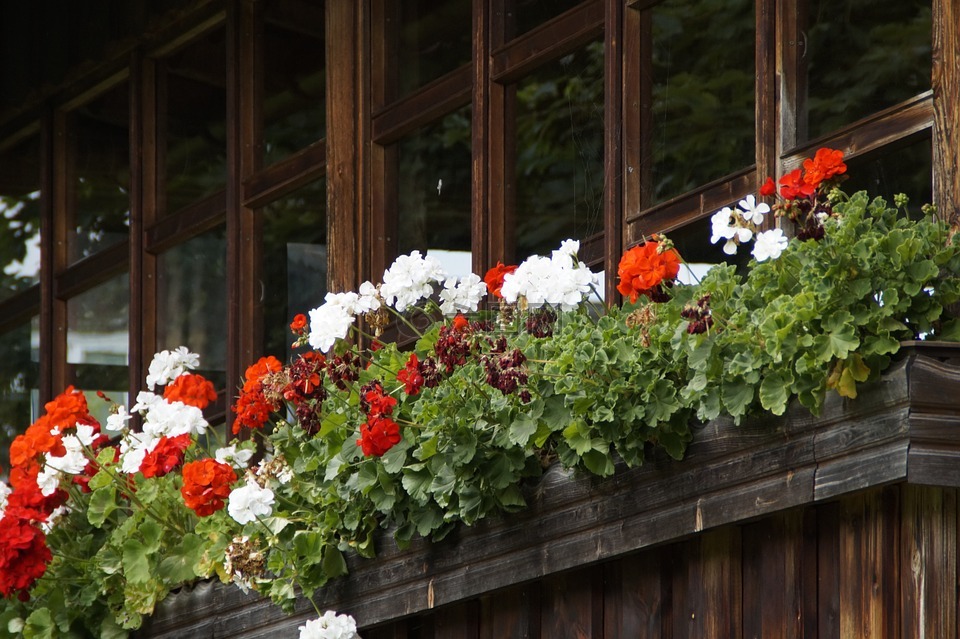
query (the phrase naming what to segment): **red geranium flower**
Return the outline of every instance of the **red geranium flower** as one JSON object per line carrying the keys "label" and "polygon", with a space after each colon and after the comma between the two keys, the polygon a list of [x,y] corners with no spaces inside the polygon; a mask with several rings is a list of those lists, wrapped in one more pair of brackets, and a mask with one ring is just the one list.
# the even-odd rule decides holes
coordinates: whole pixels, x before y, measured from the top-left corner
{"label": "red geranium flower", "polygon": [[177,401],[202,409],[206,408],[210,403],[216,400],[217,395],[212,382],[197,374],[185,373],[180,375],[172,382],[165,387],[163,397],[169,402]]}
{"label": "red geranium flower", "polygon": [[179,465],[183,460],[185,451],[192,443],[191,435],[188,433],[173,437],[162,436],[153,449],[145,455],[140,467],[140,471],[146,478],[161,477],[167,474]]}
{"label": "red geranium flower", "polygon": [[810,197],[815,191],[815,187],[805,182],[802,173],[801,169],[796,169],[780,178],[780,188],[781,194],[784,199],[791,200],[801,197]]}
{"label": "red geranium flower", "polygon": [[258,361],[247,368],[244,375],[245,380],[244,388],[246,391],[248,384],[252,387],[259,383],[266,374],[280,371],[283,367],[282,363],[274,356],[261,357]]}
{"label": "red geranium flower", "polygon": [[505,265],[498,261],[497,265],[488,270],[484,277],[484,282],[486,283],[488,292],[497,298],[502,298],[501,291],[505,275],[513,272],[517,269],[517,265]]}
{"label": "red geranium flower", "polygon": [[45,535],[39,527],[8,512],[0,521],[0,594],[6,597],[17,591],[26,592],[35,581],[43,575],[53,555],[46,544]]}
{"label": "red geranium flower", "polygon": [[459,331],[463,331],[469,328],[469,322],[465,316],[461,313],[459,313],[452,319],[452,325],[455,330]]}
{"label": "red geranium flower", "polygon": [[803,164],[805,173],[803,179],[806,184],[816,188],[824,181],[846,172],[847,167],[843,161],[843,151],[826,148],[820,148],[813,159],[806,159]]}
{"label": "red geranium flower", "polygon": [[229,464],[222,463],[210,458],[192,462],[184,465],[182,470],[183,484],[181,491],[186,506],[195,511],[198,516],[205,517],[223,508],[225,504],[224,500],[228,497],[231,491],[230,485],[237,480],[237,475]]}
{"label": "red geranium flower", "polygon": [[388,417],[377,415],[368,418],[367,422],[361,425],[360,431],[361,436],[357,441],[365,456],[382,456],[401,440],[399,426]]}
{"label": "red geranium flower", "polygon": [[620,261],[618,268],[619,282],[617,288],[622,295],[628,296],[632,304],[640,294],[650,296],[654,289],[660,286],[663,282],[673,280],[679,272],[680,262],[679,254],[672,248],[662,249],[660,242],[651,240],[625,251]]}
{"label": "red geranium flower", "polygon": [[293,319],[289,325],[291,330],[295,334],[299,334],[307,326],[308,322],[307,317],[303,314],[297,314]]}
{"label": "red geranium flower", "polygon": [[424,378],[420,370],[420,363],[415,353],[412,352],[404,368],[397,372],[397,380],[404,384],[404,390],[409,395],[417,395],[424,383]]}
{"label": "red geranium flower", "polygon": [[777,190],[776,185],[772,177],[768,177],[764,183],[759,190],[759,194],[764,197],[770,197],[775,195]]}

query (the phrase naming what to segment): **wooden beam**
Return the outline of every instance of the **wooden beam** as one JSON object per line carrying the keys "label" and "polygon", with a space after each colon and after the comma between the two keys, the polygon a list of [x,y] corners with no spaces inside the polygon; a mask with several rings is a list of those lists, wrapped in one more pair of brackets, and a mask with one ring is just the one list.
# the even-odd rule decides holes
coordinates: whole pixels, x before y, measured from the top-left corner
{"label": "wooden beam", "polygon": [[934,127],[933,145],[934,151],[934,202],[938,207],[940,216],[956,228],[960,227],[960,129],[960,29],[960,7],[955,0],[933,0],[932,89],[933,93]]}

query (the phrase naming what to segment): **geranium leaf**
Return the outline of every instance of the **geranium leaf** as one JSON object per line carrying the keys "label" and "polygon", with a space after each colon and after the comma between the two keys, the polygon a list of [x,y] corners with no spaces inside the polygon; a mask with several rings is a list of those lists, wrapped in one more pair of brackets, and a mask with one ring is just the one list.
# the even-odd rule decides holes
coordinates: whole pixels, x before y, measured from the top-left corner
{"label": "geranium leaf", "polygon": [[146,547],[137,539],[128,539],[123,542],[122,562],[124,574],[128,582],[136,584],[139,583],[145,583],[151,579],[151,574],[149,558]]}
{"label": "geranium leaf", "polygon": [[168,554],[160,563],[157,569],[157,576],[170,584],[179,584],[190,580],[198,576],[195,571],[195,567],[202,559],[204,544],[203,539],[191,533],[185,534],[179,544],[170,550]]}
{"label": "geranium leaf", "polygon": [[89,523],[95,527],[99,528],[103,526],[104,522],[117,507],[116,502],[116,488],[112,485],[93,490],[87,510],[87,518]]}
{"label": "geranium leaf", "polygon": [[788,388],[789,388],[788,382],[781,373],[772,373],[765,376],[760,386],[759,397],[762,407],[767,410],[776,415],[782,415],[786,408],[789,398]]}

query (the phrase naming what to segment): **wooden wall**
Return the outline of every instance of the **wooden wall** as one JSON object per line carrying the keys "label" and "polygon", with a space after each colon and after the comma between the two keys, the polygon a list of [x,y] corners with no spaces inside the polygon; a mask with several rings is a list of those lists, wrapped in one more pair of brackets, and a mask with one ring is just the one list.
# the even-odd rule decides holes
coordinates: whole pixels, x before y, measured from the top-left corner
{"label": "wooden wall", "polygon": [[815,506],[799,508],[749,523],[720,527],[680,541],[511,588],[363,631],[363,639],[654,638],[807,638],[957,638],[957,489],[895,484]]}

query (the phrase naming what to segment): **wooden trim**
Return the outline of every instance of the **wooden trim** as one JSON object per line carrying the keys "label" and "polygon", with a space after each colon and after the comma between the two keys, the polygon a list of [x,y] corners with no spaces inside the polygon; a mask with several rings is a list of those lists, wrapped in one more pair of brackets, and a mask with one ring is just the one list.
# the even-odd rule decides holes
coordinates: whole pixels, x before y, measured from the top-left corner
{"label": "wooden trim", "polygon": [[72,297],[90,289],[129,269],[130,251],[130,244],[128,240],[111,246],[77,262],[55,277],[54,288],[54,297],[58,300],[65,301]]}
{"label": "wooden trim", "polygon": [[605,278],[604,300],[607,305],[619,304],[616,273],[623,249],[622,238],[624,196],[624,170],[625,162],[621,124],[624,118],[625,51],[623,47],[624,7],[621,2],[607,3],[604,26],[604,130],[603,155],[604,177],[603,202],[603,236],[604,272],[610,276]]}
{"label": "wooden trim", "polygon": [[618,223],[621,228],[621,250],[636,241],[627,232],[630,211],[638,212],[645,208],[642,201],[641,184],[643,167],[642,154],[645,147],[643,143],[644,119],[649,120],[649,108],[642,109],[644,91],[641,86],[650,81],[649,58],[642,55],[645,40],[642,33],[642,23],[650,17],[638,11],[626,11],[624,17],[623,35],[623,75],[625,80],[623,90],[622,138],[623,152],[623,197],[621,217]]}
{"label": "wooden trim", "polygon": [[366,92],[360,87],[364,73],[362,62],[365,55],[361,52],[368,43],[357,35],[362,31],[360,22],[364,8],[353,0],[327,0],[326,5],[327,122],[327,210],[328,286],[332,291],[353,290],[358,286],[357,245],[359,236],[360,196],[363,186],[358,180],[363,154],[359,151],[365,140],[356,137],[363,127],[368,108],[363,101]]}
{"label": "wooden trim", "polygon": [[933,0],[932,84],[934,119],[934,185],[933,192],[940,216],[949,221],[953,227],[960,226],[960,129],[960,102],[957,97],[960,93],[960,8],[955,0]]}
{"label": "wooden trim", "polygon": [[[777,27],[776,2],[757,2],[756,7],[756,45],[755,62],[756,66],[755,101],[755,136],[756,184],[762,184],[768,176],[776,176],[778,166],[779,152],[780,114],[777,103]],[[771,227],[777,222],[771,215],[765,222],[766,226]]]}
{"label": "wooden trim", "polygon": [[0,335],[20,325],[34,316],[39,314],[41,307],[41,285],[35,285],[17,293],[0,303]]}
{"label": "wooden trim", "polygon": [[502,224],[502,219],[493,224],[491,177],[493,171],[488,159],[491,155],[488,151],[488,145],[493,146],[491,114],[492,110],[491,99],[496,90],[489,80],[490,61],[486,53],[490,47],[494,18],[490,0],[473,0],[472,79],[471,166],[471,238],[472,272],[484,273],[486,268],[494,264],[493,255],[502,255],[503,238],[502,231],[494,235],[491,231]]}
{"label": "wooden trim", "polygon": [[325,176],[326,158],[326,139],[320,139],[290,156],[279,161],[265,169],[257,171],[244,179],[242,204],[246,207],[256,209],[287,195],[304,186]]}
{"label": "wooden trim", "polygon": [[667,232],[713,213],[720,208],[733,202],[756,190],[756,169],[752,166],[739,172],[707,184],[692,192],[672,199],[644,211],[627,214],[627,222],[630,226],[629,235],[637,243],[641,236],[661,232]]}
{"label": "wooden trim", "polygon": [[128,351],[128,391],[130,397],[136,397],[137,391],[144,382],[146,368],[149,364],[141,336],[144,332],[144,325],[151,321],[147,318],[145,292],[141,284],[144,279],[144,252],[143,248],[144,208],[144,166],[147,161],[144,157],[145,93],[144,88],[145,78],[153,76],[145,74],[142,56],[136,51],[130,58],[130,82],[129,86],[130,106],[129,136],[130,140],[129,162],[130,166],[129,202],[130,208],[128,254],[129,272]]}
{"label": "wooden trim", "polygon": [[472,65],[467,64],[447,74],[399,100],[383,108],[373,115],[372,126],[372,138],[375,143],[385,145],[395,142],[404,136],[420,127],[470,103],[474,74]]}
{"label": "wooden trim", "polygon": [[492,52],[492,79],[496,82],[504,84],[513,83],[539,66],[573,51],[587,43],[602,36],[606,12],[603,0],[593,0],[584,3],[568,11],[504,45]]}
{"label": "wooden trim", "polygon": [[220,191],[194,203],[177,212],[161,217],[145,229],[145,251],[155,254],[162,252],[177,244],[211,229],[225,221],[226,215],[226,195],[224,191]]}
{"label": "wooden trim", "polygon": [[141,189],[141,217],[137,241],[140,262],[138,283],[143,306],[140,319],[141,333],[139,337],[140,351],[143,356],[135,389],[141,388],[144,382],[149,362],[145,359],[156,351],[157,341],[157,294],[158,271],[156,254],[149,251],[149,236],[146,231],[153,226],[160,217],[161,205],[160,186],[163,182],[162,150],[159,145],[161,124],[160,115],[166,107],[161,107],[160,101],[165,95],[162,71],[158,74],[158,64],[154,59],[142,58],[141,63],[141,104],[143,108],[140,133],[141,137],[140,158],[142,174]]}
{"label": "wooden trim", "polygon": [[836,131],[788,150],[781,158],[784,173],[800,166],[803,160],[814,155],[816,149],[824,146],[843,150],[847,159],[873,151],[927,129],[933,127],[934,109],[932,92],[928,91],[922,94],[855,122]]}
{"label": "wooden trim", "polygon": [[51,362],[49,379],[51,392],[64,388],[72,381],[68,373],[67,356],[67,301],[61,297],[59,275],[67,269],[69,262],[69,231],[74,219],[74,205],[70,177],[74,160],[73,146],[68,137],[67,114],[61,111],[54,111],[51,122],[53,134],[50,184],[46,185],[51,196],[48,214],[52,220],[47,228],[52,245],[51,260],[41,264],[50,268],[50,295],[44,299],[44,311],[48,311],[50,320],[48,351]]}
{"label": "wooden trim", "polygon": [[776,41],[778,45],[776,51],[776,72],[779,79],[779,150],[793,147],[806,137],[806,73],[804,48],[806,40],[802,30],[805,23],[806,0],[776,0]]}

